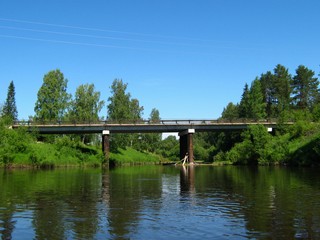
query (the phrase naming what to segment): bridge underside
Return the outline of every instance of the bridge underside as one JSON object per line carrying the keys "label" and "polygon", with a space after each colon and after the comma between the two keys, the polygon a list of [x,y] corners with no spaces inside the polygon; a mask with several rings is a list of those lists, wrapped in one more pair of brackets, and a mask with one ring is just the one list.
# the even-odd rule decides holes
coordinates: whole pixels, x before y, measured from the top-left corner
{"label": "bridge underside", "polygon": [[[179,143],[180,141],[180,159],[184,159],[187,155],[187,159],[190,164],[194,164],[193,144],[193,135],[196,131],[193,129],[188,129],[184,131],[179,133],[180,138]],[[105,129],[102,133],[102,149],[105,156],[106,161],[110,160],[109,159],[110,149],[109,141],[110,135],[110,131]]]}

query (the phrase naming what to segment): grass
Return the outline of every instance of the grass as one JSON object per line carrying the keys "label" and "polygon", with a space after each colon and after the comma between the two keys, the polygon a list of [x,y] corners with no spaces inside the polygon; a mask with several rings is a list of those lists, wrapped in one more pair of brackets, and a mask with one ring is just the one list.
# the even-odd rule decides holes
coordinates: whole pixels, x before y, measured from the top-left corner
{"label": "grass", "polygon": [[162,159],[157,155],[149,153],[143,153],[131,148],[127,148],[125,149],[121,149],[116,153],[110,153],[110,157],[109,162],[110,160],[110,165],[116,166],[119,165],[132,165],[153,164],[158,164],[160,163]]}
{"label": "grass", "polygon": [[61,167],[84,166],[101,166],[103,159],[102,153],[93,147],[88,147],[84,145],[79,147],[74,148],[67,146],[59,147],[55,144],[43,143],[36,143],[34,142],[29,145],[28,149],[24,152],[16,153],[12,155],[13,159],[11,163],[6,166],[13,167],[33,167],[46,168]]}
{"label": "grass", "polygon": [[[6,167],[13,167],[17,168],[22,167],[50,168],[59,167],[77,167],[82,166],[93,167],[102,166],[104,161],[104,157],[100,149],[82,144],[78,144],[77,146],[63,146],[54,144],[38,142],[30,143],[27,151],[13,154],[11,163],[6,165]],[[157,155],[149,153],[143,153],[131,148],[121,149],[116,153],[110,153],[110,166],[131,165],[159,164],[163,158]]]}

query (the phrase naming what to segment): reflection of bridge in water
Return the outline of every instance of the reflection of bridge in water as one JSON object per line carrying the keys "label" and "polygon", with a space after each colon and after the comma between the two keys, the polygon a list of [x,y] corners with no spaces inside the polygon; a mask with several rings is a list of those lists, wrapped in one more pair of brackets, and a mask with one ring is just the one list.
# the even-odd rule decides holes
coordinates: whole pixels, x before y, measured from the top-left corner
{"label": "reflection of bridge in water", "polygon": [[110,134],[123,133],[153,133],[178,132],[180,137],[180,158],[183,158],[188,152],[190,164],[194,162],[193,151],[193,134],[196,132],[212,132],[235,131],[245,130],[251,125],[258,125],[256,124],[264,125],[271,132],[276,126],[276,122],[270,121],[233,121],[207,120],[162,120],[155,122],[144,120],[140,121],[132,122],[123,122],[119,123],[108,121],[103,121],[91,123],[69,122],[45,122],[23,121],[16,121],[12,127],[12,128],[25,127],[30,131],[35,131],[41,134],[94,134],[98,133],[102,134],[102,146],[106,157],[108,158],[109,154],[109,138]]}

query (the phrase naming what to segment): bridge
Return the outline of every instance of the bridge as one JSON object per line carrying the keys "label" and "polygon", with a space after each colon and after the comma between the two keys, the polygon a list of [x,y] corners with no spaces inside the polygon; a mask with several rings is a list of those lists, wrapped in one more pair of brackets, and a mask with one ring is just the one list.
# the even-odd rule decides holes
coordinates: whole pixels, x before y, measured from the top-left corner
{"label": "bridge", "polygon": [[196,132],[212,132],[235,131],[245,130],[251,125],[263,124],[270,133],[277,125],[275,121],[259,121],[239,120],[232,122],[233,121],[217,120],[161,120],[154,122],[148,120],[134,121],[128,122],[122,121],[121,123],[109,121],[89,122],[48,122],[22,121],[16,121],[12,126],[13,129],[21,127],[26,127],[29,132],[35,131],[40,134],[102,134],[102,148],[107,159],[109,156],[109,138],[110,134],[123,133],[154,133],[175,132],[179,133],[180,140],[180,156],[181,160],[188,152],[189,162],[194,164],[193,145],[193,134]]}

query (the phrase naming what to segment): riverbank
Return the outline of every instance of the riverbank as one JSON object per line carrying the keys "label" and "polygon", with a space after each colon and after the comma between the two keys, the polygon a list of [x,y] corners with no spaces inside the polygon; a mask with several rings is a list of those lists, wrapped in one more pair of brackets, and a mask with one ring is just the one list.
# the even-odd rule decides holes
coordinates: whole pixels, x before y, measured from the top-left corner
{"label": "riverbank", "polygon": [[[30,144],[27,151],[21,153],[8,154],[4,157],[6,160],[1,162],[0,167],[5,168],[44,168],[67,167],[101,167],[106,163],[102,151],[94,146],[88,146],[78,143],[71,147],[69,146],[63,146],[47,143],[39,142]],[[110,157],[109,162],[110,166],[136,165],[159,164],[162,162],[166,162],[166,160],[159,156],[154,154],[140,152],[131,148],[120,149],[115,153],[110,153]]]}

